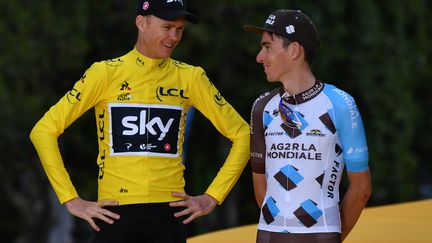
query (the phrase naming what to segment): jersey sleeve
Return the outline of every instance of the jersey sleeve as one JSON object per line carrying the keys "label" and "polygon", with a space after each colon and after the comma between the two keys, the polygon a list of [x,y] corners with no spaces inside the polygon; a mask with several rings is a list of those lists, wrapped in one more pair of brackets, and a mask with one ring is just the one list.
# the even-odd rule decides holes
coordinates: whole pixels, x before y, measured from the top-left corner
{"label": "jersey sleeve", "polygon": [[347,93],[336,88],[331,91],[339,97],[335,100],[335,113],[336,125],[340,138],[342,144],[344,160],[346,165],[347,171],[352,172],[356,172],[363,171],[368,169],[368,150],[365,132],[361,116],[355,102],[354,98]]}
{"label": "jersey sleeve", "polygon": [[94,106],[97,102],[103,89],[102,87],[106,79],[106,69],[104,65],[100,63],[95,63],[88,69],[80,80],[76,82],[73,88],[68,92],[54,105],[53,105],[37,123],[32,130],[30,134],[30,138],[35,147],[47,176],[57,195],[61,204],[78,196],[76,191],[65,168],[58,144],[58,138],[63,132],[69,126],[85,112]]}
{"label": "jersey sleeve", "polygon": [[250,143],[251,149],[250,155],[252,160],[250,160],[253,173],[264,174],[265,172],[265,156],[266,150],[264,133],[263,114],[263,108],[264,110],[262,99],[264,97],[259,97],[254,103],[252,107],[250,124],[251,128],[251,139]]}
{"label": "jersey sleeve", "polygon": [[215,86],[209,80],[202,68],[195,68],[195,78],[191,84],[191,89],[193,94],[192,105],[200,111],[214,126],[218,131],[232,142],[232,146],[225,162],[207,190],[206,193],[217,199],[219,203],[222,203],[240,176],[250,157],[249,145],[250,139],[249,130],[249,126],[230,104],[223,98]]}

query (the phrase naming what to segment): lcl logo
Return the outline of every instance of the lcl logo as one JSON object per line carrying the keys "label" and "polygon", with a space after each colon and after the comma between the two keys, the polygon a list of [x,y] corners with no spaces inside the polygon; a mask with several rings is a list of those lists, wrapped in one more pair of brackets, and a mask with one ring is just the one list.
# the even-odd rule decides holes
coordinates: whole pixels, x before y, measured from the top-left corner
{"label": "lcl logo", "polygon": [[81,91],[80,93],[77,89],[73,88],[72,90],[68,92],[66,97],[70,104],[74,104],[81,101]]}
{"label": "lcl logo", "polygon": [[167,89],[164,88],[159,86],[156,91],[157,97],[159,101],[163,102],[162,97],[167,96],[175,97],[179,97],[183,99],[188,99],[190,98],[185,95],[185,91],[182,89],[171,88]]}

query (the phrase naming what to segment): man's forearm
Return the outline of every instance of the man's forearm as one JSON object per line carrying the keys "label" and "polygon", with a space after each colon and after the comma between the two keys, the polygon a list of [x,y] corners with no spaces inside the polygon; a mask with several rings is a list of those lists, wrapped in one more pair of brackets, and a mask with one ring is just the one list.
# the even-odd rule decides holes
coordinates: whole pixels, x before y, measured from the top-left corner
{"label": "man's forearm", "polygon": [[370,196],[370,190],[364,190],[354,189],[350,188],[346,193],[341,206],[341,213],[342,229],[341,240],[343,241],[351,231],[354,227],[360,216],[362,211],[366,205],[367,202]]}
{"label": "man's forearm", "polygon": [[255,172],[252,173],[254,192],[256,201],[258,205],[258,207],[261,207],[263,203],[263,201],[265,197],[267,184],[266,182],[266,178],[265,174],[253,173]]}

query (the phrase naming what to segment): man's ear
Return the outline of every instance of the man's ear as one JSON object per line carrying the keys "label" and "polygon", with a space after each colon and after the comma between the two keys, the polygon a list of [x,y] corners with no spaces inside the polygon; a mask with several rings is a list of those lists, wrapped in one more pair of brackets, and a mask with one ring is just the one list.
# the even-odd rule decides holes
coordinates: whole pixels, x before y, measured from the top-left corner
{"label": "man's ear", "polygon": [[300,58],[303,54],[304,56],[304,50],[302,46],[297,42],[293,42],[288,46],[288,50],[289,54],[293,60]]}
{"label": "man's ear", "polygon": [[146,17],[141,15],[138,15],[136,18],[136,25],[138,29],[140,32],[144,31],[145,27]]}

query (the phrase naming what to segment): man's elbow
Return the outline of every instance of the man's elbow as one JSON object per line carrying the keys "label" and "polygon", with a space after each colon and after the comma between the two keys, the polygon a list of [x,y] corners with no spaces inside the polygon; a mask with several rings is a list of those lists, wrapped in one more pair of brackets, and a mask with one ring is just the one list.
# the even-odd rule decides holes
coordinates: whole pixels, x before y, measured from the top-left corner
{"label": "man's elbow", "polygon": [[36,136],[37,132],[37,126],[34,126],[29,135],[29,138],[32,143],[34,143],[35,139],[36,141],[37,134]]}
{"label": "man's elbow", "polygon": [[357,195],[358,199],[363,201],[366,202],[369,200],[372,194],[372,187],[370,183],[368,183],[368,184],[361,187],[357,190]]}
{"label": "man's elbow", "polygon": [[264,200],[264,197],[259,195],[255,195],[255,199],[257,204],[259,208],[261,208]]}

